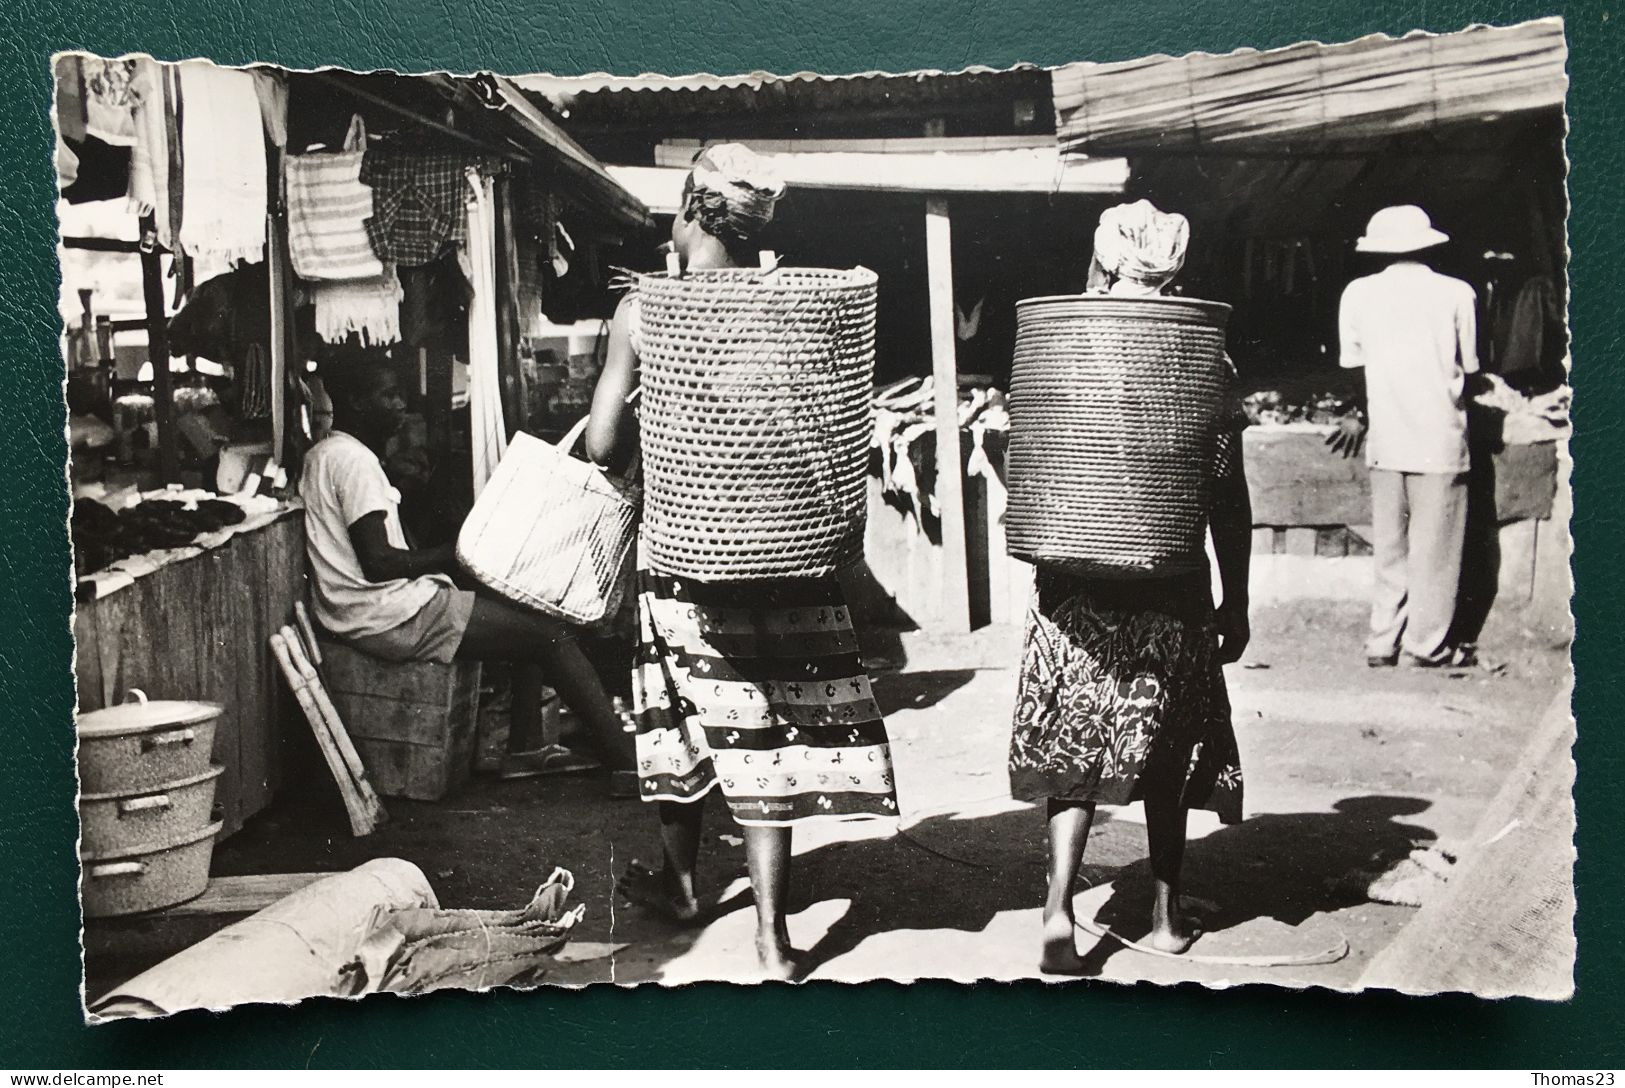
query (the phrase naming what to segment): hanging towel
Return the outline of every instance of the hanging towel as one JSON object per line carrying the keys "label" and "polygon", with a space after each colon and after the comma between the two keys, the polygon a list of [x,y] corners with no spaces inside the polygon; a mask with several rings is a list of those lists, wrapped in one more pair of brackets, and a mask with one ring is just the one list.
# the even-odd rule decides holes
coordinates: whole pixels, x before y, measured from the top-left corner
{"label": "hanging towel", "polygon": [[213,63],[197,61],[180,64],[182,169],[184,189],[184,212],[178,233],[181,248],[191,256],[212,255],[234,262],[261,259],[266,239],[267,175],[264,130],[254,76],[248,72],[217,67]]}
{"label": "hanging towel", "polygon": [[344,280],[377,279],[383,275],[383,265],[373,250],[364,223],[373,213],[373,190],[359,180],[366,147],[366,135],[362,116],[354,115],[342,151],[288,156],[286,170],[289,240],[294,271],[307,280]]}
{"label": "hanging towel", "polygon": [[465,177],[470,193],[467,205],[467,252],[473,296],[469,309],[468,335],[470,426],[473,488],[476,499],[497,466],[507,446],[500,386],[497,334],[496,247],[496,222],[492,181],[470,167]]}
{"label": "hanging towel", "polygon": [[128,207],[135,216],[154,215],[160,246],[174,249],[173,225],[171,221],[170,178],[172,160],[167,113],[165,80],[170,76],[169,67],[149,58],[139,58],[135,78],[139,102],[135,109],[136,139],[132,152]]}
{"label": "hanging towel", "polygon": [[375,346],[399,342],[401,338],[400,309],[403,290],[392,266],[386,266],[384,275],[367,280],[323,281],[312,285],[311,289],[315,310],[316,331],[321,338],[330,343],[343,343],[352,332],[360,336],[364,344]]}

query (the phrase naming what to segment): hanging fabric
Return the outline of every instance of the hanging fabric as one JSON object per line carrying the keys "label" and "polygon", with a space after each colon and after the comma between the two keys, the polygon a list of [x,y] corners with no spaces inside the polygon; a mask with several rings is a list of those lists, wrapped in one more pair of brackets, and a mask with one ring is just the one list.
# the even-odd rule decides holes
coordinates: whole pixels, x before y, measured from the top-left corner
{"label": "hanging fabric", "polygon": [[473,489],[476,499],[494,472],[507,446],[501,399],[497,332],[496,221],[493,181],[471,168],[465,173],[470,194],[467,204],[467,253],[473,297],[469,310],[468,342],[470,423]]}
{"label": "hanging fabric", "polygon": [[344,343],[352,333],[359,335],[365,346],[379,346],[399,342],[401,338],[400,312],[403,290],[392,266],[385,266],[384,274],[369,279],[321,281],[312,284],[310,290],[314,304],[316,332],[328,343]]}
{"label": "hanging fabric", "polygon": [[170,204],[170,180],[171,154],[165,83],[168,67],[150,58],[140,58],[137,62],[136,81],[140,100],[134,111],[136,138],[132,151],[128,205],[130,212],[137,216],[154,215],[159,245],[174,250],[174,238]]}
{"label": "hanging fabric", "polygon": [[58,132],[62,139],[83,142],[87,134],[87,123],[83,77],[83,58],[76,55],[62,55],[56,59],[54,71],[55,95],[55,113]]}
{"label": "hanging fabric", "polygon": [[264,130],[273,147],[286,149],[288,132],[287,118],[288,112],[288,91],[284,76],[279,72],[262,68],[256,68],[251,71],[261,111],[261,117]]}
{"label": "hanging fabric", "polygon": [[140,99],[136,83],[137,60],[131,59],[84,58],[84,106],[86,113],[86,131],[111,146],[133,146],[136,141],[134,109]]}
{"label": "hanging fabric", "polygon": [[209,62],[187,62],[180,65],[182,165],[185,202],[179,233],[180,248],[194,257],[208,254],[234,262],[261,259],[266,240],[267,165],[261,108],[253,74],[245,71],[221,68]]}
{"label": "hanging fabric", "polygon": [[467,224],[464,202],[466,192],[465,172],[472,164],[468,156],[458,152],[408,150],[384,146],[367,148],[359,180],[373,188],[373,210],[365,225],[374,250],[380,259],[402,265],[423,265],[435,259],[447,244],[462,241]]}
{"label": "hanging fabric", "polygon": [[308,280],[349,280],[378,279],[384,275],[384,266],[374,251],[364,224],[373,213],[373,190],[359,179],[366,150],[366,132],[362,116],[355,114],[341,151],[287,156],[286,170],[289,241],[295,273]]}

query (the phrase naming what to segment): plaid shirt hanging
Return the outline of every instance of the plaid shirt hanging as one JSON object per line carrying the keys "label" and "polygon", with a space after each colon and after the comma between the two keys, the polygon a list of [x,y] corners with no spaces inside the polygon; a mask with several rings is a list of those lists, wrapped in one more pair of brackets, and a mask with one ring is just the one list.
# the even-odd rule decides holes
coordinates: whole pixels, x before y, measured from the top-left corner
{"label": "plaid shirt hanging", "polygon": [[467,168],[481,166],[479,158],[456,152],[435,151],[419,152],[385,146],[366,149],[359,180],[373,189],[374,210],[364,224],[375,253],[383,261],[409,266],[426,264],[437,258],[447,244],[462,241],[466,234]]}

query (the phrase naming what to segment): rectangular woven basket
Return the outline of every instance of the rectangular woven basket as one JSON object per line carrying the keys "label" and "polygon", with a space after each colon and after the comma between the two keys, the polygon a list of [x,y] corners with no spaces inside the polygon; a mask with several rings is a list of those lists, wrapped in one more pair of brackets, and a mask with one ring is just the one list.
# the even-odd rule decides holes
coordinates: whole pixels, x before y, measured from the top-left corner
{"label": "rectangular woven basket", "polygon": [[1007,547],[1013,557],[1077,574],[1118,578],[1153,577],[1196,572],[1205,567],[1204,546],[1218,431],[1230,383],[1223,338],[1230,307],[1216,303],[1164,297],[1057,296],[1018,302],[1018,327],[1011,381]]}
{"label": "rectangular woven basket", "polygon": [[867,499],[865,477],[871,434],[877,278],[871,270],[776,269],[734,269],[638,277],[640,383],[640,419],[644,480],[643,539],[651,565],[664,572],[708,582],[823,576],[861,558]]}

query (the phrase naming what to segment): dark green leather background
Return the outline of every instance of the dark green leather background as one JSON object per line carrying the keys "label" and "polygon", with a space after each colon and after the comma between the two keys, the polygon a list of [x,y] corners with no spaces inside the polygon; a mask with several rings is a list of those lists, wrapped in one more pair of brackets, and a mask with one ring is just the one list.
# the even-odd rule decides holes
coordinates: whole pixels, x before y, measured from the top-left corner
{"label": "dark green leather background", "polygon": [[[689,1065],[1490,1066],[1554,1070],[1625,1065],[1619,1024],[1625,1021],[1625,919],[1619,798],[1625,769],[1620,481],[1625,472],[1625,353],[1621,344],[1622,56],[1619,11],[1594,2],[1267,0],[960,0],[932,5],[915,0],[490,0],[466,6],[437,0],[121,0],[7,0],[0,15],[0,136],[4,141],[0,217],[0,861],[0,1068],[72,1069],[114,1066]],[[1573,327],[1576,339],[1580,865],[1579,996],[1569,1005],[1246,989],[1225,992],[1104,985],[707,987],[369,999],[85,1028],[79,1016],[69,577],[54,222],[48,55],[59,48],[362,68],[585,72],[899,69],[1095,59],[1347,39],[1372,31],[1445,30],[1556,13],[1568,15],[1572,58]]]}

